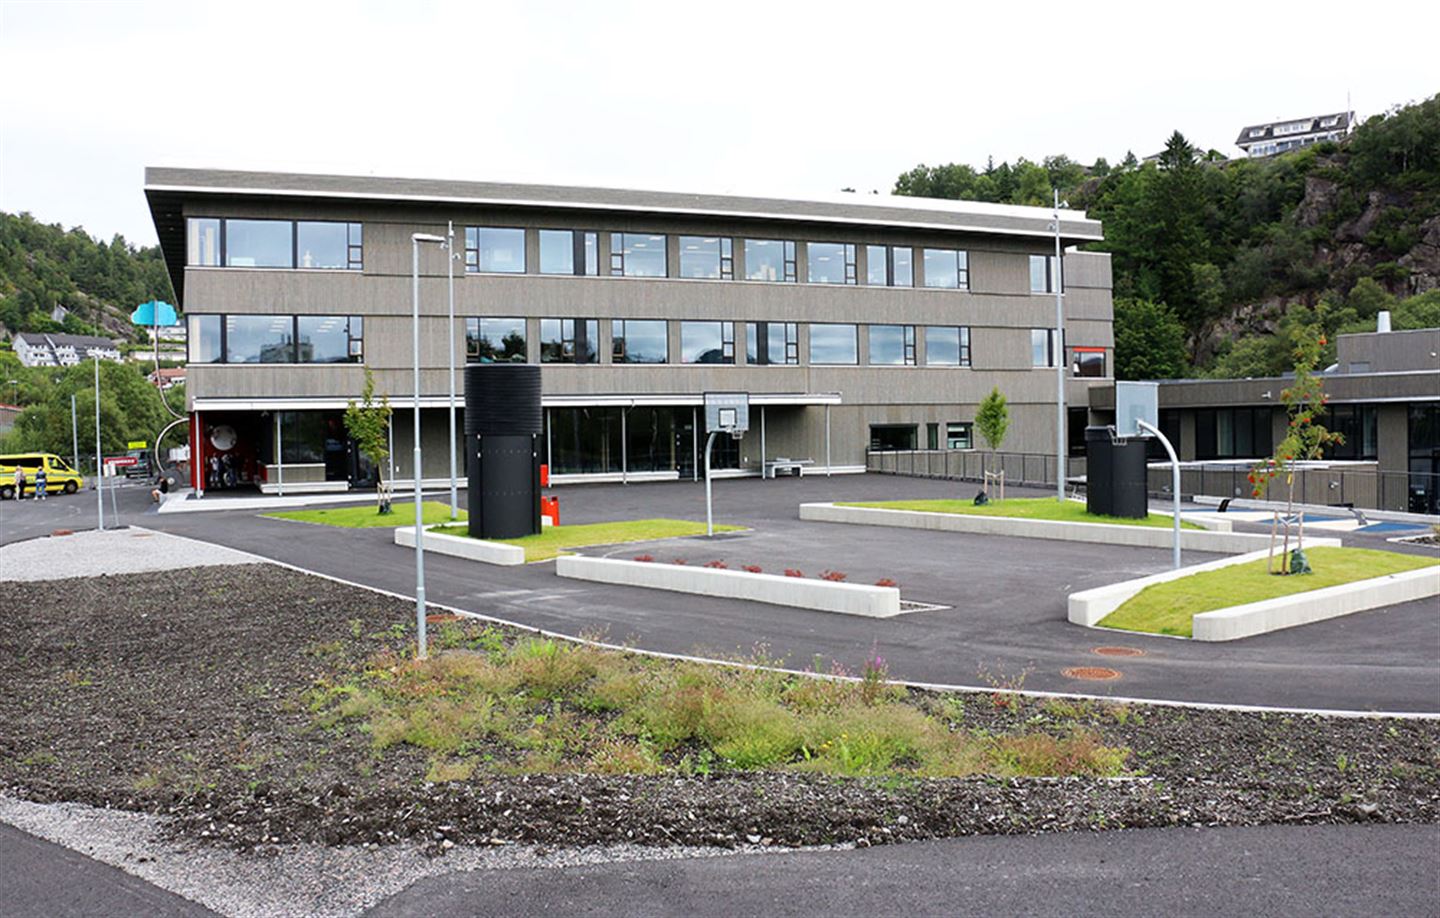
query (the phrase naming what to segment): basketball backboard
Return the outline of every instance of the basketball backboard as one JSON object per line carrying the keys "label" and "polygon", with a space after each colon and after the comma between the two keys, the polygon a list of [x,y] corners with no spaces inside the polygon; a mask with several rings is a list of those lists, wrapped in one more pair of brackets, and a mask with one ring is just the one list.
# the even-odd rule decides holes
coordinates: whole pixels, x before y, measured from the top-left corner
{"label": "basketball backboard", "polygon": [[704,398],[706,430],[739,434],[749,430],[749,409],[748,392],[705,392]]}
{"label": "basketball backboard", "polygon": [[1115,436],[1125,437],[1150,436],[1148,432],[1141,430],[1136,422],[1142,420],[1155,427],[1159,427],[1158,408],[1158,383],[1117,381],[1115,385]]}

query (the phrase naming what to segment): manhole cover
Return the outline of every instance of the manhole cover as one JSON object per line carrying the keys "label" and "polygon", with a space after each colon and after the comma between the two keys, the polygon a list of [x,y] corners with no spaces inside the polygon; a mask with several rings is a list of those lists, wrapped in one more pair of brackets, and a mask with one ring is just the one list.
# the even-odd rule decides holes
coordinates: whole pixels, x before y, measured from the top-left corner
{"label": "manhole cover", "polygon": [[1085,666],[1068,668],[1062,671],[1062,675],[1074,679],[1103,681],[1120,678],[1121,672],[1110,668]]}
{"label": "manhole cover", "polygon": [[1102,646],[1093,649],[1093,653],[1103,656],[1122,657],[1136,657],[1145,655],[1145,651],[1137,648],[1118,646]]}

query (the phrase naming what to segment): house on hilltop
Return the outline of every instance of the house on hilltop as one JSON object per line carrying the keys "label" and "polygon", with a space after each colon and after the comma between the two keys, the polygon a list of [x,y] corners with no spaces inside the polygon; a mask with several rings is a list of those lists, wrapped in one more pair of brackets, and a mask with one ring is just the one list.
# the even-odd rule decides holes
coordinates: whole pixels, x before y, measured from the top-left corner
{"label": "house on hilltop", "polygon": [[54,333],[21,332],[13,337],[13,349],[23,365],[28,367],[45,366],[71,366],[96,357],[117,362],[122,358],[114,340],[100,337]]}
{"label": "house on hilltop", "polygon": [[1312,116],[1304,118],[1258,124],[1243,128],[1235,143],[1251,158],[1275,155],[1324,141],[1337,141],[1347,135],[1354,121],[1354,111]]}

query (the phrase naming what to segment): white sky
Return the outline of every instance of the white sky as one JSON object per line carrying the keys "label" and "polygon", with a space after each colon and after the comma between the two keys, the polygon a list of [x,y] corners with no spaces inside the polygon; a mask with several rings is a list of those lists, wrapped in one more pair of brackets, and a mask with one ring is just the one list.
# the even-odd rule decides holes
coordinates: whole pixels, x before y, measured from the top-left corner
{"label": "white sky", "polygon": [[1198,145],[1234,155],[1233,140],[1244,123],[1344,109],[1347,90],[1361,117],[1440,91],[1436,51],[1440,5],[1420,0],[1363,3],[1176,2],[801,2],[794,0],[531,2],[261,2],[84,2],[0,0],[0,208],[149,245],[155,240],[142,192],[144,165],[177,165],[776,194],[801,198],[846,187],[887,192],[899,174],[918,163],[983,162],[1064,153],[1082,162],[1156,152],[1176,127]]}

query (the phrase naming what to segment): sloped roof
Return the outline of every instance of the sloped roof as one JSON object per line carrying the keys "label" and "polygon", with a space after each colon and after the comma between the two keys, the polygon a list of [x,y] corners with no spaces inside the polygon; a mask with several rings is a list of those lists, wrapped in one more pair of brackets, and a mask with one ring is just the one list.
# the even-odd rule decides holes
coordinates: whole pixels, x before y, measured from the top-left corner
{"label": "sloped roof", "polygon": [[[1338,112],[1304,117],[1281,119],[1264,123],[1246,126],[1241,130],[1236,142],[1237,146],[1245,147],[1277,138],[1274,132],[1275,126],[1305,121],[1310,121],[1309,129],[1277,136],[1288,137],[1302,136],[1311,133],[1341,131],[1348,130],[1353,119],[1353,112]],[[1331,118],[1338,119],[1335,124],[1321,127],[1321,122]],[[1255,136],[1251,136],[1251,131],[1261,131]]]}

